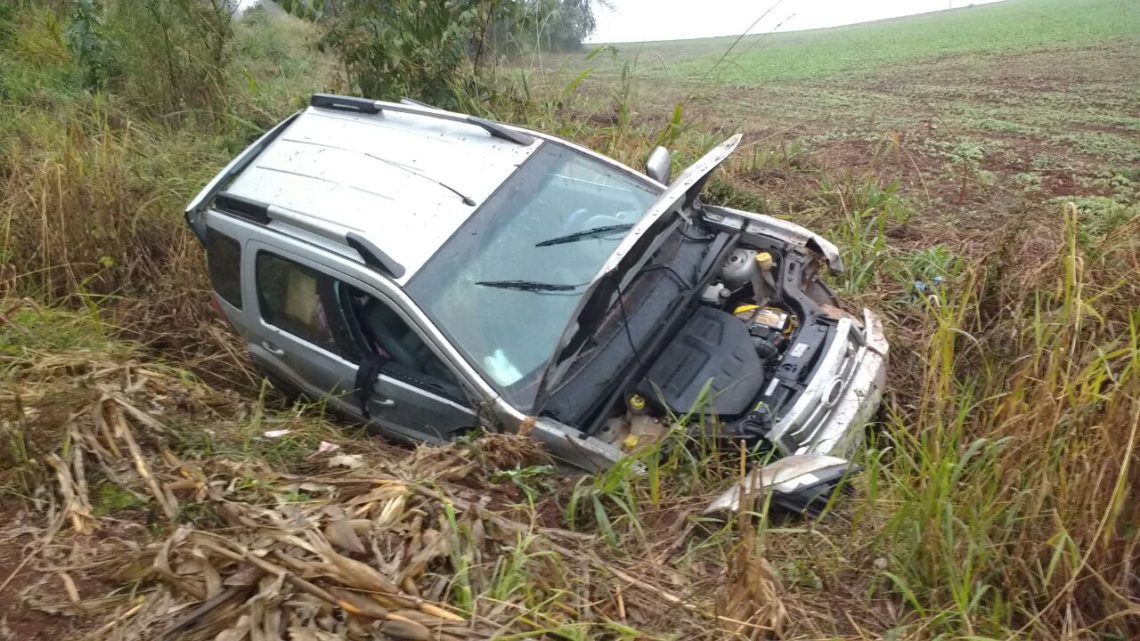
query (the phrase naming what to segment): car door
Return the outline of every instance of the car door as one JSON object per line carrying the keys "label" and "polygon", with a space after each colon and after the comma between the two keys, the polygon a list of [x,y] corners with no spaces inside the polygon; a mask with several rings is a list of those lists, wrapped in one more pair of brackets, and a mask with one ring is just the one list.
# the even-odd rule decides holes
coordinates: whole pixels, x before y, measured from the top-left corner
{"label": "car door", "polygon": [[[254,284],[255,314],[256,339],[249,348],[261,365],[312,397],[322,399],[344,413],[367,418],[387,435],[404,441],[442,443],[479,424],[477,414],[457,378],[392,303],[376,289],[355,276],[322,266],[306,249],[256,239],[247,243],[247,281]],[[386,359],[371,384],[365,412],[355,391],[358,370],[378,348],[386,355],[401,349],[415,358]],[[394,329],[388,332],[391,343],[369,338],[351,298],[372,302],[370,308],[379,312]]]}
{"label": "car door", "polygon": [[441,443],[450,440],[479,425],[479,418],[470,401],[473,394],[465,391],[456,376],[393,301],[373,289],[341,283],[339,296],[350,332],[362,356],[361,365],[370,360],[380,364],[366,400],[369,418],[386,434],[407,440]]}
{"label": "car door", "polygon": [[270,239],[254,239],[246,242],[243,267],[248,325],[253,329],[247,343],[254,360],[274,378],[281,380],[312,398],[328,401],[335,409],[349,412],[358,411],[352,400],[358,357],[343,321],[336,313],[336,280],[305,247],[293,247],[287,242],[275,243]]}

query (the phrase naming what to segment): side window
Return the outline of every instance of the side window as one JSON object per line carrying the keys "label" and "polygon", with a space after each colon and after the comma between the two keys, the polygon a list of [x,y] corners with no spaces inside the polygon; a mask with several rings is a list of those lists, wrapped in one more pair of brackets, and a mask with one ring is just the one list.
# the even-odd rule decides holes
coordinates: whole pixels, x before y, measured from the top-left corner
{"label": "side window", "polygon": [[241,261],[241,246],[238,241],[212,228],[207,228],[206,243],[208,269],[213,288],[221,298],[238,309],[242,308],[240,269]]}
{"label": "side window", "polygon": [[339,331],[336,314],[330,318],[329,309],[336,309],[331,305],[335,283],[332,278],[315,270],[261,250],[256,257],[256,275],[259,305],[262,318],[268,323],[288,333],[342,357],[351,358],[355,356],[337,338]]}
{"label": "side window", "polygon": [[388,361],[384,371],[400,377],[417,386],[458,399],[462,399],[462,391],[452,372],[398,313],[382,301],[352,287],[342,285],[342,297],[356,326],[354,333],[364,353],[379,355]]}

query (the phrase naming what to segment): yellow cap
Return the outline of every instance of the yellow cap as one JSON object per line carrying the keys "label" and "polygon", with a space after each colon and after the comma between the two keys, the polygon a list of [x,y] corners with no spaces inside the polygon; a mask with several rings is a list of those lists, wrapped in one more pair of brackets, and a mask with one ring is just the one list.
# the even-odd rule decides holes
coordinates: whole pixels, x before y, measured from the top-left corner
{"label": "yellow cap", "polygon": [[760,252],[755,256],[755,260],[761,268],[765,269],[770,268],[773,264],[773,260],[771,254],[767,252]]}
{"label": "yellow cap", "polygon": [[646,409],[646,400],[638,394],[632,394],[628,400],[630,408],[635,411],[642,411]]}
{"label": "yellow cap", "polygon": [[635,449],[639,442],[639,436],[630,434],[623,441],[623,448],[630,450]]}
{"label": "yellow cap", "polygon": [[747,313],[752,312],[760,308],[755,304],[747,304],[739,306],[734,310],[733,314],[738,315]]}

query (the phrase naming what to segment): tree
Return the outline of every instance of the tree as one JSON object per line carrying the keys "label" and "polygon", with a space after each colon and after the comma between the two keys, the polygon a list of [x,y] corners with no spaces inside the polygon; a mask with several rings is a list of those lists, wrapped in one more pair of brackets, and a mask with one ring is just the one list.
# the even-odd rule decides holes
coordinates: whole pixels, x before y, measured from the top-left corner
{"label": "tree", "polygon": [[324,26],[322,44],[343,62],[351,81],[365,96],[392,99],[405,95],[415,96],[442,106],[456,106],[459,99],[475,88],[484,66],[498,60],[499,55],[536,47],[561,50],[575,50],[596,27],[591,4],[600,0],[276,0],[277,5],[291,14]]}
{"label": "tree", "polygon": [[543,25],[539,40],[543,48],[558,51],[571,51],[579,49],[586,38],[594,32],[596,25],[591,0],[546,0],[539,14],[548,16]]}

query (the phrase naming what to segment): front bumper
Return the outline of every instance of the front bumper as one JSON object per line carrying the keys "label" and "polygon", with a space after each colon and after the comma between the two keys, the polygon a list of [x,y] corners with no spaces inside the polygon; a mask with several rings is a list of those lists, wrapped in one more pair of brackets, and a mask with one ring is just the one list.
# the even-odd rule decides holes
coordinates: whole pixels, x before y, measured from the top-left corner
{"label": "front bumper", "polygon": [[865,425],[877,410],[884,386],[889,347],[884,334],[881,319],[869,310],[864,310],[862,326],[855,320],[846,318],[839,321],[835,338],[821,359],[814,375],[792,407],[782,415],[767,437],[785,455],[826,455],[846,458],[862,444]]}
{"label": "front bumper", "polygon": [[811,381],[789,411],[783,415],[769,434],[769,438],[785,456],[766,466],[753,468],[746,477],[716,498],[706,509],[706,513],[724,510],[739,511],[744,492],[771,492],[773,503],[791,511],[818,517],[828,503],[832,494],[848,475],[859,471],[859,467],[845,460],[862,445],[865,425],[877,410],[884,386],[889,347],[884,335],[881,319],[868,310],[864,310],[862,326],[851,319],[841,319],[834,340]]}

